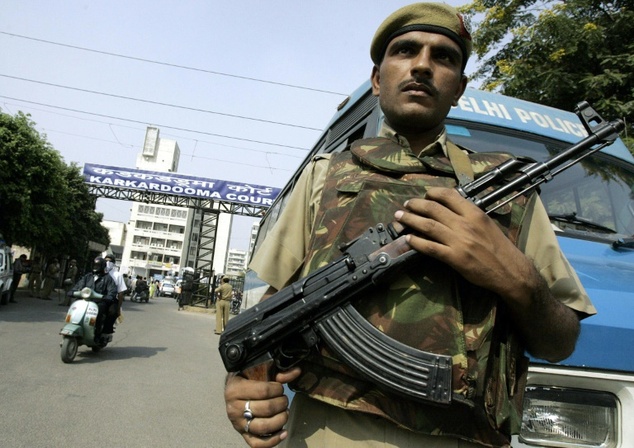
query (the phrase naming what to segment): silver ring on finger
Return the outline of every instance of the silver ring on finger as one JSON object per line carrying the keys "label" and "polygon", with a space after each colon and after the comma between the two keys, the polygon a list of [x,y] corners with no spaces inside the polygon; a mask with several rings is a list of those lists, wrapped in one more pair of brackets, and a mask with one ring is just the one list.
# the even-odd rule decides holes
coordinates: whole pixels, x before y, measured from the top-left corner
{"label": "silver ring on finger", "polygon": [[254,417],[252,410],[250,408],[250,400],[248,401],[246,401],[244,409],[243,416],[247,421],[252,420]]}
{"label": "silver ring on finger", "polygon": [[250,418],[246,420],[245,431],[245,433],[249,433],[249,428],[251,423],[253,419],[251,418]]}

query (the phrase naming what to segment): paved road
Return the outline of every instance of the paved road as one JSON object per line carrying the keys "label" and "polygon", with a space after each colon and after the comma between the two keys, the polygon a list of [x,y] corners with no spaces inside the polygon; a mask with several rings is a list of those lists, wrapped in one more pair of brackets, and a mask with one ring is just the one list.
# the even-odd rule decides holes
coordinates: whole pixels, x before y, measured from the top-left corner
{"label": "paved road", "polygon": [[26,292],[18,290],[16,296],[17,304],[0,305],[0,447],[48,448],[74,446],[145,447],[245,447],[243,440],[231,427],[225,415],[222,396],[224,371],[217,349],[218,336],[214,335],[215,314],[180,311],[172,298],[158,298],[142,304],[125,301],[124,306],[124,322],[118,326],[112,344],[97,354],[82,346],[73,364],[63,364],[60,358],[60,337],[58,333],[63,325],[66,309],[55,302],[30,298]]}

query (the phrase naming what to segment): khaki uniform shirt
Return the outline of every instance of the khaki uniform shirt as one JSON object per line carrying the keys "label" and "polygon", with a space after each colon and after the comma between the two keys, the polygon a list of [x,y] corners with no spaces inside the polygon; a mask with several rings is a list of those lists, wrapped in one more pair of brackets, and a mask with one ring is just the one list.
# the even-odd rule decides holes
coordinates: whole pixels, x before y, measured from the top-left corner
{"label": "khaki uniform shirt", "polygon": [[218,288],[217,293],[220,300],[230,301],[232,298],[232,286],[228,283],[222,283],[220,287]]}

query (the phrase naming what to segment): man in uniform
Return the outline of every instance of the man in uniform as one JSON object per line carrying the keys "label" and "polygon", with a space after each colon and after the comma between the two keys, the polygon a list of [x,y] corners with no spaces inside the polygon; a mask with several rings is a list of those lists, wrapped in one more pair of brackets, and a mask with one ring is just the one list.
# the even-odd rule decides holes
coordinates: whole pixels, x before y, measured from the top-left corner
{"label": "man in uniform", "polygon": [[228,321],[233,288],[229,282],[229,277],[226,276],[222,278],[222,283],[216,292],[217,299],[216,306],[216,323],[215,334],[219,335],[223,332]]}
{"label": "man in uniform", "polygon": [[30,293],[31,297],[39,298],[42,285],[42,266],[41,261],[39,256],[36,256],[32,263],[31,269],[31,273],[29,275],[29,282],[28,286]]}
{"label": "man in uniform", "polygon": [[27,272],[28,263],[26,254],[21,254],[15,261],[13,268],[13,275],[12,282],[10,288],[9,303],[18,303],[15,299],[15,293],[17,289],[22,278],[22,275]]}
{"label": "man in uniform", "polygon": [[42,289],[40,298],[44,300],[53,300],[50,296],[54,289],[58,280],[60,270],[60,266],[59,262],[57,258],[53,258],[48,264],[46,268],[43,287]]}
{"label": "man in uniform", "polygon": [[[296,368],[276,375],[273,382],[255,381],[234,374],[227,378],[225,396],[228,418],[251,447],[272,447],[284,440],[285,446],[327,447],[508,447],[521,422],[522,399],[528,363],[522,352],[553,362],[567,358],[575,348],[580,319],[595,312],[575,273],[562,254],[538,195],[517,198],[498,212],[488,216],[454,189],[501,162],[505,157],[493,154],[473,154],[449,142],[443,121],[466,89],[464,70],[472,47],[470,33],[459,13],[446,4],[418,3],[397,10],[380,25],[371,44],[373,94],[377,96],[386,119],[379,138],[357,141],[339,155],[316,157],[303,172],[279,220],[252,260],[251,267],[270,286],[269,295],[340,256],[337,247],[376,223],[394,221],[410,229],[408,245],[425,256],[391,278],[389,285],[377,287],[354,306],[368,321],[390,337],[417,349],[452,357],[452,403],[444,407],[415,401],[382,389],[346,366],[323,344]],[[296,392],[289,414],[282,384],[288,382]]]}

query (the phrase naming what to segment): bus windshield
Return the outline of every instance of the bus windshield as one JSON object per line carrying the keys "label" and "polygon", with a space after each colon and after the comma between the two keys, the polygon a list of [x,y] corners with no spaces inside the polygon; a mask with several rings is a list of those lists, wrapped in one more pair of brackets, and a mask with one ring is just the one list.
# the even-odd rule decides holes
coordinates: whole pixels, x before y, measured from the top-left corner
{"label": "bus windshield", "polygon": [[[588,157],[541,186],[540,196],[554,224],[562,229],[623,235],[630,236],[634,235],[634,207],[632,187],[634,183],[634,171],[631,165],[611,156],[599,153]],[[506,134],[504,129],[471,123],[462,123],[456,122],[447,125],[448,136],[453,142],[478,152],[505,152],[528,157],[538,161],[544,161],[568,146],[561,142],[547,139],[534,135],[510,131]]]}

